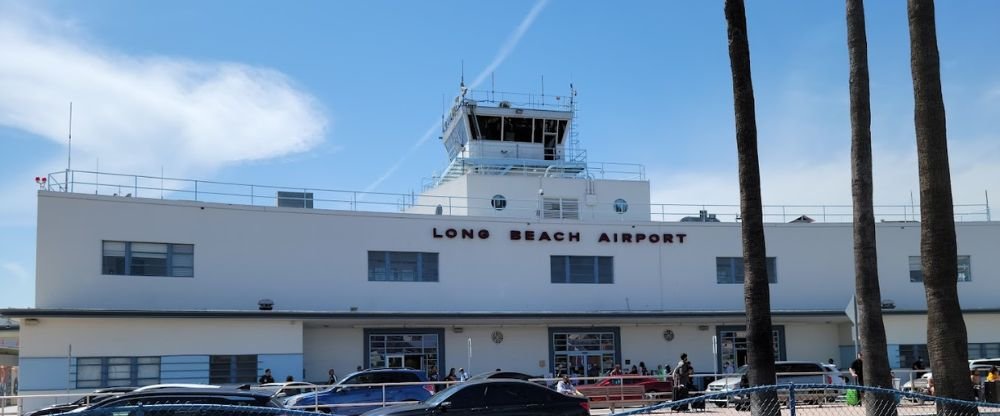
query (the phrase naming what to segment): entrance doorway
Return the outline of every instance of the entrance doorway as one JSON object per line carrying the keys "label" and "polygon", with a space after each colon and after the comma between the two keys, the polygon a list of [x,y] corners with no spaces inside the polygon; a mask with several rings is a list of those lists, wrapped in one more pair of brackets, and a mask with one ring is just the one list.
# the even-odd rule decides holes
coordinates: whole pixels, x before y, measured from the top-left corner
{"label": "entrance doorway", "polygon": [[[736,370],[747,363],[747,351],[748,353],[746,327],[744,326],[721,326],[717,328],[717,349],[719,352],[717,360],[718,369],[721,371],[727,362],[732,364]],[[772,331],[772,335],[774,350],[774,357],[777,362],[785,359],[784,326],[774,325]]]}
{"label": "entrance doorway", "polygon": [[[575,378],[592,377],[597,378],[609,372],[620,361],[618,328],[587,328],[587,332],[570,329],[550,329],[550,335],[552,364],[551,369],[554,376],[562,373],[566,373]],[[596,380],[580,380],[579,383],[592,383]]]}
{"label": "entrance doorway", "polygon": [[365,351],[364,364],[366,368],[410,368],[426,371],[431,379],[438,377],[444,355],[443,336],[443,330],[438,329],[374,330],[365,329]]}

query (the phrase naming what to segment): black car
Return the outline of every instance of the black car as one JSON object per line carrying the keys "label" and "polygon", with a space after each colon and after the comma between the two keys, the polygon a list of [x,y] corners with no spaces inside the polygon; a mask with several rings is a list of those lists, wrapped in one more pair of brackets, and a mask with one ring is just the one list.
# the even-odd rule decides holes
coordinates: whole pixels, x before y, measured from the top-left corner
{"label": "black car", "polygon": [[101,409],[106,409],[129,406],[175,404],[200,404],[280,408],[284,407],[272,397],[273,391],[253,391],[221,388],[217,389],[197,388],[168,388],[129,393],[96,403],[85,410],[87,412],[94,411],[101,414]]}
{"label": "black car", "polygon": [[32,412],[26,413],[25,416],[43,416],[60,413],[68,412],[75,409],[89,406],[96,403],[110,398],[118,394],[123,394],[133,391],[135,387],[115,387],[96,390],[73,402],[69,403],[54,404]]}
{"label": "black car", "polygon": [[478,374],[469,378],[469,380],[496,379],[514,379],[518,380],[529,381],[530,379],[539,378],[522,373],[510,371],[493,371],[489,372]]}
{"label": "black car", "polygon": [[589,416],[589,401],[585,398],[565,395],[539,385],[523,381],[507,379],[487,379],[483,380],[473,380],[454,385],[419,403],[386,407],[366,412],[363,416],[409,416],[439,414],[454,416],[468,415],[483,416],[516,415],[521,416],[540,416],[544,415],[563,416]]}

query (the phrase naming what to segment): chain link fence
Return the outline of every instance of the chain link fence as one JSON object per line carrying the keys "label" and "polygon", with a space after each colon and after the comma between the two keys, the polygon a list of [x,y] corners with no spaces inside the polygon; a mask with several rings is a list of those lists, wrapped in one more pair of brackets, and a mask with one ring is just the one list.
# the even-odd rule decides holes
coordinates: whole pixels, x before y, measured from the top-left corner
{"label": "chain link fence", "polygon": [[696,394],[681,400],[669,401],[621,412],[609,412],[619,416],[658,414],[666,414],[681,411],[740,414],[756,416],[915,416],[921,415],[958,416],[1000,415],[1000,404],[982,401],[966,401],[942,398],[914,392],[904,392],[899,390],[857,386],[838,386],[832,389],[830,384],[788,384],[782,385],[753,387],[717,393]]}

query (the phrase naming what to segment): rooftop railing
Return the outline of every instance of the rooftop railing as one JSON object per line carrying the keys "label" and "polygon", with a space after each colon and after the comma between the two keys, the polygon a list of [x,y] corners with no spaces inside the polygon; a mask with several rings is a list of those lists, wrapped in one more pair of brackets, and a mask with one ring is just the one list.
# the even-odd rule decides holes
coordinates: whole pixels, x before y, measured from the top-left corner
{"label": "rooftop railing", "polygon": [[[143,198],[274,207],[279,206],[363,212],[400,212],[464,216],[469,215],[511,218],[550,218],[542,209],[540,199],[524,200],[506,199],[502,210],[494,209],[494,200],[443,195],[388,193],[301,187],[276,186],[109,173],[78,170],[69,170],[49,174],[41,189],[52,191],[134,198]],[[633,206],[619,215],[612,209],[593,209],[580,201],[579,220],[616,221],[635,221],[644,219],[635,217],[648,211],[648,220],[666,222],[736,222],[741,220],[738,204],[651,204],[647,207]],[[842,223],[852,222],[852,205],[764,205],[764,222],[777,223],[797,222]],[[875,210],[876,221],[889,222],[915,223],[920,221],[919,205],[876,205]],[[989,204],[955,204],[955,221],[992,221]],[[613,203],[599,200],[598,205]]]}

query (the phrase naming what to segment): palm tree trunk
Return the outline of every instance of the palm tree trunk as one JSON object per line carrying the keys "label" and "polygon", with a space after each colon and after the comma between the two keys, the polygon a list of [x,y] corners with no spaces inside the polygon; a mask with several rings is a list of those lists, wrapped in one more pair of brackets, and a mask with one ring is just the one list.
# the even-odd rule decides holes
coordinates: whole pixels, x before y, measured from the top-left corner
{"label": "palm tree trunk", "polygon": [[[850,70],[851,147],[855,281],[858,312],[857,321],[863,359],[863,377],[865,385],[890,389],[893,387],[888,358],[885,331],[881,308],[881,297],[877,268],[876,235],[873,207],[873,196],[870,95],[865,21],[863,0],[846,0],[847,29]],[[867,416],[891,416],[896,414],[894,397],[890,395],[866,394],[864,398]]]}
{"label": "palm tree trunk", "polygon": [[[725,9],[733,85],[739,172],[742,231],[742,244],[745,272],[744,297],[747,320],[748,361],[749,367],[748,380],[751,386],[770,385],[775,383],[774,351],[765,250],[755,115],[749,51],[744,4],[742,0],[726,0]],[[776,391],[758,391],[751,395],[751,411],[754,416],[776,416],[780,414]]]}
{"label": "palm tree trunk", "polygon": [[[915,108],[915,126],[920,184],[921,234],[921,262],[928,310],[927,345],[937,396],[968,400],[973,398],[968,366],[967,333],[957,292],[957,251],[947,143],[945,114],[940,79],[940,67],[936,36],[934,5],[933,0],[908,0],[908,11]],[[937,401],[938,413],[961,411],[966,414],[977,413],[977,409],[954,409],[954,404]]]}

